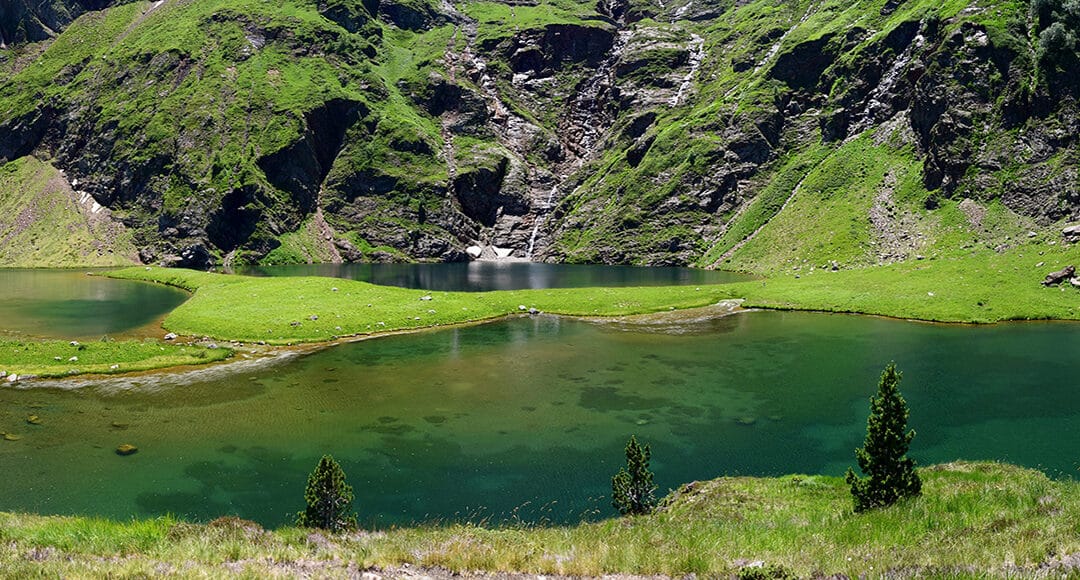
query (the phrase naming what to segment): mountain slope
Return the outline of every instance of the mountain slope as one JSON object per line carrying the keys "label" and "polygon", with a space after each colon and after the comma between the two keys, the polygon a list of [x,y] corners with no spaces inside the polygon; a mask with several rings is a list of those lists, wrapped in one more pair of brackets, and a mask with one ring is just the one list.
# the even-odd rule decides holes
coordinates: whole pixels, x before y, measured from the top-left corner
{"label": "mountain slope", "polygon": [[554,261],[701,265],[771,271],[805,262],[862,266],[948,252],[956,243],[953,215],[991,215],[1005,230],[960,220],[964,241],[1003,250],[1026,233],[1080,217],[1075,31],[1080,17],[1052,0],[1031,12],[1026,3],[1006,0],[612,1],[437,2],[425,0],[284,0],[166,0],[120,4],[86,13],[51,39],[0,50],[0,163],[32,155],[50,160],[131,231],[143,261],[192,266],[224,263],[360,260],[466,260],[470,245],[494,255]]}

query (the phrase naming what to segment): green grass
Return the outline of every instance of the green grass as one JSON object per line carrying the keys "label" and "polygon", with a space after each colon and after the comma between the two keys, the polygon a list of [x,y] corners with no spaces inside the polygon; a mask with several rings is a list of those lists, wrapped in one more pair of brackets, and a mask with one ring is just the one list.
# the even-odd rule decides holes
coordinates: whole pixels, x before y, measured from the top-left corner
{"label": "green grass", "polygon": [[477,292],[436,292],[381,286],[356,281],[319,277],[257,278],[148,267],[108,272],[109,277],[150,281],[177,286],[194,292],[194,296],[166,317],[164,328],[180,334],[276,344],[326,341],[336,337],[371,334],[481,321],[523,312],[521,307],[537,309],[547,313],[580,316],[614,316],[707,306],[731,295],[723,286],[559,289]]}
{"label": "green grass", "polygon": [[158,268],[134,268],[107,273],[111,277],[162,283],[194,291],[194,296],[166,317],[164,328],[181,334],[277,344],[327,341],[346,336],[376,334],[490,320],[533,308],[551,314],[578,316],[618,316],[706,306],[727,299],[745,299],[745,307],[871,314],[928,321],[989,323],[1012,320],[1080,320],[1077,290],[1067,285],[1048,289],[1039,284],[1048,271],[1080,262],[1080,250],[1030,241],[1003,253],[977,247],[950,255],[881,266],[833,271],[825,264],[811,265],[758,281],[702,286],[522,290],[475,293],[439,292],[379,286],[357,281],[313,277],[257,278]]}
{"label": "green grass", "polygon": [[233,354],[232,350],[227,348],[212,349],[200,346],[165,344],[154,340],[138,341],[95,341],[72,344],[68,341],[50,340],[34,341],[0,340],[0,370],[12,374],[42,377],[63,377],[81,374],[113,374],[191,365],[198,365],[225,360]]}
{"label": "green grass", "polygon": [[215,576],[231,573],[260,577],[303,570],[320,577],[346,577],[350,564],[360,567],[437,566],[456,572],[481,571],[543,574],[596,575],[617,573],[720,576],[733,574],[752,561],[762,561],[802,577],[839,574],[876,577],[890,571],[913,576],[970,576],[1029,575],[1057,558],[1080,551],[1080,482],[1051,480],[1037,471],[997,463],[955,463],[921,469],[924,495],[885,509],[854,515],[848,488],[840,478],[799,475],[775,478],[726,477],[684,486],[656,514],[562,527],[520,525],[495,528],[463,524],[433,524],[384,532],[309,536],[309,531],[292,528],[267,531],[231,518],[200,526],[167,518],[121,523],[82,517],[51,517],[0,513],[0,567],[7,574],[79,576],[157,576],[173,571],[188,576]]}
{"label": "green grass", "polygon": [[797,277],[791,273],[757,282],[739,283],[728,286],[730,293],[746,299],[744,306],[753,307],[871,314],[928,321],[989,323],[1011,320],[1080,320],[1079,291],[1067,284],[1048,289],[1039,284],[1047,272],[1072,264],[1080,266],[1080,249],[1036,244],[1023,245],[1001,254],[985,249],[973,249],[968,256],[917,260],[891,265],[833,272],[818,265],[812,272],[807,268]]}
{"label": "green grass", "polygon": [[30,156],[0,166],[0,267],[17,267],[119,266],[137,263],[137,252],[127,231],[120,225],[109,220],[104,213],[94,214],[80,209],[77,197],[61,174],[50,164]]}

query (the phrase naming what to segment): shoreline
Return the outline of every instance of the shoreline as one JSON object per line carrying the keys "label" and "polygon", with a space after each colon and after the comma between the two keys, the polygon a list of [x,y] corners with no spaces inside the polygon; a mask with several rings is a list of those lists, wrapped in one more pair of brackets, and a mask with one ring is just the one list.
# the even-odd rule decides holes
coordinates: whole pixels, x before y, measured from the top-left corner
{"label": "shoreline", "polygon": [[123,521],[92,516],[48,515],[0,512],[0,567],[13,576],[156,576],[176,574],[214,577],[239,574],[254,577],[305,575],[370,578],[420,576],[482,578],[593,577],[619,578],[722,577],[1006,576],[1073,575],[1080,572],[1080,543],[1072,523],[1080,509],[1080,481],[1051,480],[1040,471],[1004,463],[959,461],[918,468],[924,482],[922,495],[892,506],[853,514],[849,487],[840,476],[792,475],[769,477],[725,476],[678,485],[653,514],[560,525],[539,523],[502,525],[439,521],[398,528],[335,533],[292,527],[265,529],[257,523],[226,515],[202,524],[167,516],[144,515]]}

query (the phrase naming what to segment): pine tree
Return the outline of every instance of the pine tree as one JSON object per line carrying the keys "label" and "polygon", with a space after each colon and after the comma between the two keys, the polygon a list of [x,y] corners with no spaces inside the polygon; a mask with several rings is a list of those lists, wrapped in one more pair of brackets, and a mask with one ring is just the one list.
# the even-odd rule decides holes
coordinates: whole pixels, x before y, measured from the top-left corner
{"label": "pine tree", "polygon": [[309,477],[305,491],[306,509],[298,513],[296,522],[298,526],[325,529],[335,533],[356,528],[356,517],[352,510],[353,494],[352,487],[346,483],[346,476],[339,464],[330,455],[324,455]]}
{"label": "pine tree", "polygon": [[897,371],[894,363],[890,363],[883,371],[879,384],[877,396],[871,398],[871,412],[867,422],[867,432],[863,447],[856,450],[856,458],[861,471],[869,477],[859,478],[850,467],[846,474],[846,481],[851,487],[856,512],[891,505],[904,498],[921,494],[921,481],[914,468],[915,461],[905,456],[916,432],[906,430],[909,412],[906,402],[898,390],[901,373]]}
{"label": "pine tree", "polygon": [[648,444],[640,445],[637,441],[635,436],[631,436],[625,447],[627,465],[618,472],[612,479],[613,506],[623,515],[637,515],[650,513],[657,503],[654,493],[657,488],[653,483],[653,475],[649,468],[651,453]]}

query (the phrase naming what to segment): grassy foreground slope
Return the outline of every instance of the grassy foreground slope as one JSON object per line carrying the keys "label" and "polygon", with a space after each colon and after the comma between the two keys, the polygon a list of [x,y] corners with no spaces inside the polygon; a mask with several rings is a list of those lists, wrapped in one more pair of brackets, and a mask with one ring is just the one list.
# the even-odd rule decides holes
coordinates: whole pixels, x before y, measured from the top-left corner
{"label": "grassy foreground slope", "polygon": [[670,496],[663,508],[653,515],[560,527],[524,526],[492,529],[474,525],[435,525],[375,532],[332,535],[291,528],[265,532],[255,524],[226,519],[199,526],[169,518],[122,523],[83,517],[49,517],[0,513],[0,570],[15,576],[158,576],[173,573],[189,576],[217,576],[229,573],[252,577],[305,574],[320,577],[347,577],[372,566],[399,570],[405,564],[464,572],[492,571],[578,575],[623,574],[734,575],[754,561],[804,577],[837,574],[878,576],[893,572],[906,576],[1009,576],[1076,572],[1073,554],[1080,553],[1080,482],[1051,480],[1036,471],[996,463],[955,463],[922,469],[925,495],[888,509],[854,515],[847,487],[840,478],[801,475],[776,478],[724,478],[687,485]]}

